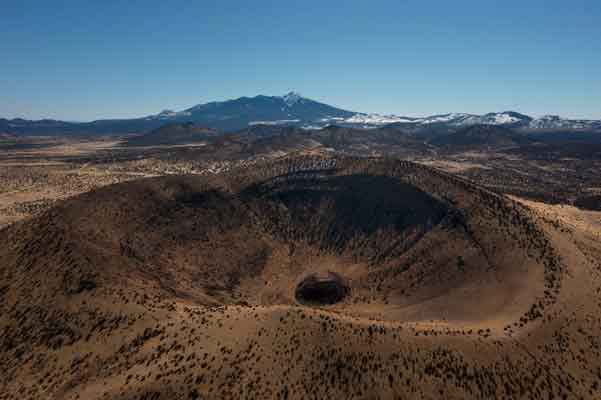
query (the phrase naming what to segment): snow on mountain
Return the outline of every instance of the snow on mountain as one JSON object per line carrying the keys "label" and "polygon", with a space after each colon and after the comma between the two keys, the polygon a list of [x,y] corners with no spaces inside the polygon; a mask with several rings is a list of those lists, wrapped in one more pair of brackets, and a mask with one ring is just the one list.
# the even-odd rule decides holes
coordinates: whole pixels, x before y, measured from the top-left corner
{"label": "snow on mountain", "polygon": [[601,121],[591,120],[578,120],[564,119],[558,116],[554,115],[546,115],[539,118],[535,119],[530,122],[529,127],[533,129],[582,129],[601,128]]}
{"label": "snow on mountain", "polygon": [[426,117],[416,118],[392,115],[368,114],[358,113],[349,118],[345,119],[344,123],[350,124],[373,125],[383,125],[395,123],[401,123],[421,125],[438,124],[448,124],[454,126],[466,126],[482,124],[489,125],[502,125],[527,124],[531,119],[530,117],[513,112],[504,112],[500,113],[492,113],[484,115],[477,115],[462,113],[455,113],[436,115]]}
{"label": "snow on mountain", "polygon": [[147,119],[151,120],[152,119],[171,119],[189,116],[192,114],[188,111],[183,111],[177,112],[170,110],[164,110],[159,113],[158,114],[147,117]]}
{"label": "snow on mountain", "polygon": [[546,115],[532,121],[531,120],[530,127],[532,128],[541,129],[550,128],[554,128],[562,126],[569,122],[569,121],[561,119],[559,116],[550,115]]}
{"label": "snow on mountain", "polygon": [[299,119],[291,119],[289,120],[284,120],[264,121],[252,121],[248,123],[249,126],[260,125],[286,125],[293,124],[301,122]]}
{"label": "snow on mountain", "polygon": [[300,101],[304,99],[303,98],[298,92],[292,91],[281,97],[289,108],[293,106]]}
{"label": "snow on mountain", "polygon": [[505,125],[517,123],[523,121],[522,119],[516,116],[509,113],[494,113],[492,114],[488,114],[482,117],[482,123],[490,125]]}
{"label": "snow on mountain", "polygon": [[378,125],[383,125],[395,123],[415,123],[417,119],[397,116],[393,115],[382,115],[373,113],[371,114],[360,114],[358,113],[349,118],[342,120],[346,123],[353,124]]}
{"label": "snow on mountain", "polygon": [[[470,123],[472,119],[473,119],[478,117],[470,114],[458,113],[452,113],[448,114],[436,115],[417,119],[416,122],[417,122],[423,125],[438,123],[446,123],[462,125],[466,122]],[[477,123],[474,119],[473,123]]]}
{"label": "snow on mountain", "polygon": [[321,118],[317,121],[320,122],[329,123],[336,122],[344,122],[348,119],[341,117],[337,117],[327,116],[323,118]]}

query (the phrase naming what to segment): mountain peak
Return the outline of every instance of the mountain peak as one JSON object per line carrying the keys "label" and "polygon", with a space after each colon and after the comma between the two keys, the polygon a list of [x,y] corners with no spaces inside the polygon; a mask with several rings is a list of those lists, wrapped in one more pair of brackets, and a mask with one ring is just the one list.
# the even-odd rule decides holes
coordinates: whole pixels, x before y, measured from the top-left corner
{"label": "mountain peak", "polygon": [[299,92],[291,91],[281,97],[284,101],[289,107],[292,106],[298,102],[302,99],[302,97]]}

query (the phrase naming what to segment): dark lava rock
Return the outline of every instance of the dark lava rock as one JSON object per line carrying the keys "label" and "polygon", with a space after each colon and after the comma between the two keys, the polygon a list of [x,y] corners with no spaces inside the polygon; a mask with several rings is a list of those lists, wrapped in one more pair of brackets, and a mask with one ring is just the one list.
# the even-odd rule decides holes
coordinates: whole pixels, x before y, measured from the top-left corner
{"label": "dark lava rock", "polygon": [[336,303],[342,300],[349,293],[350,289],[341,276],[333,272],[329,272],[325,274],[312,274],[303,279],[298,285],[295,292],[296,300],[303,304],[314,305],[327,305]]}

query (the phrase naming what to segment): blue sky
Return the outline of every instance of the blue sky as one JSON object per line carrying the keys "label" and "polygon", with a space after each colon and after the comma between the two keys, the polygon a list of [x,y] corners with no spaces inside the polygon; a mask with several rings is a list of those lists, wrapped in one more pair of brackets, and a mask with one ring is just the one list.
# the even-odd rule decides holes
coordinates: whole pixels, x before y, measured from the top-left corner
{"label": "blue sky", "polygon": [[393,113],[416,116],[447,112],[483,112],[515,110],[534,115],[548,114],[601,119],[601,1],[534,0],[478,1],[354,1],[168,1],[1,1],[0,6],[0,117],[53,118],[77,120],[148,115],[166,108],[179,110],[202,102],[262,94],[279,95],[293,89],[308,97],[356,111]]}

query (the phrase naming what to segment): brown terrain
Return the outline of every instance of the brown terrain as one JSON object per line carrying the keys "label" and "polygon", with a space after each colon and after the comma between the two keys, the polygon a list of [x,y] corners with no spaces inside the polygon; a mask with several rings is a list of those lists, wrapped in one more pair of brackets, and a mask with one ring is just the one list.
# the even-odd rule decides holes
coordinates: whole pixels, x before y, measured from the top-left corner
{"label": "brown terrain", "polygon": [[595,211],[595,198],[601,191],[598,158],[541,153],[539,147],[453,149],[432,147],[414,138],[398,138],[384,131],[380,142],[367,146],[362,132],[333,129],[317,134],[296,133],[252,140],[242,135],[225,135],[189,146],[107,139],[8,139],[0,155],[0,399],[84,399],[321,398],[459,399],[474,398],[595,399],[601,397],[601,212]]}

